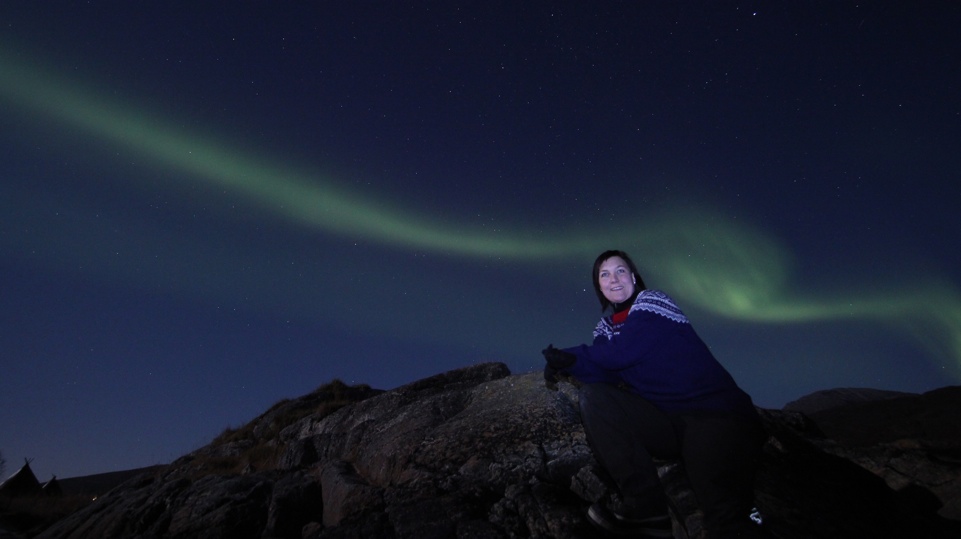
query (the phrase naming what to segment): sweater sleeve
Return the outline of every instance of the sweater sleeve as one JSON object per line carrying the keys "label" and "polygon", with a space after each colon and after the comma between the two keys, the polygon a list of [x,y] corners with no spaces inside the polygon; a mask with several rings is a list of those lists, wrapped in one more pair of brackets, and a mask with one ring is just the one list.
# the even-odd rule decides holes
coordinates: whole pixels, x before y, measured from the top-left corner
{"label": "sweater sleeve", "polygon": [[668,319],[658,314],[642,310],[636,310],[630,314],[618,334],[610,338],[600,335],[596,337],[591,345],[582,345],[566,349],[577,356],[577,361],[569,370],[570,374],[583,381],[582,376],[598,376],[594,373],[599,371],[617,379],[620,371],[640,364],[648,357],[658,344],[677,322]]}
{"label": "sweater sleeve", "polygon": [[[582,345],[576,347],[563,349],[565,351],[575,354],[578,358],[576,362],[564,372],[573,376],[582,383],[601,383],[616,384],[621,381],[616,372],[611,372],[597,364],[583,362],[578,352],[582,348],[587,345]],[[608,337],[604,333],[599,334],[595,330],[594,345],[608,341]],[[599,329],[606,323],[603,319],[598,324]]]}

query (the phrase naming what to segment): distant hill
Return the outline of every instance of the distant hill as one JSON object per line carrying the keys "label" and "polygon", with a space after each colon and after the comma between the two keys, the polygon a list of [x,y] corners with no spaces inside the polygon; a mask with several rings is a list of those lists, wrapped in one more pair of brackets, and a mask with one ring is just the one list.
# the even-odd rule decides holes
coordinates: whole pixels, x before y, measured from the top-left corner
{"label": "distant hill", "polygon": [[915,394],[911,393],[865,388],[838,388],[836,389],[820,390],[787,403],[783,408],[784,410],[809,414],[849,404],[863,402],[870,402]]}
{"label": "distant hill", "polygon": [[164,467],[164,465],[157,465],[147,467],[69,478],[58,480],[65,495],[83,495],[100,496],[117,486],[134,477],[141,474],[154,472]]}
{"label": "distant hill", "polygon": [[906,440],[931,450],[953,447],[961,448],[961,386],[950,386],[919,394],[899,394],[875,400],[851,401],[841,405],[806,413],[827,436],[845,445],[854,447],[896,443],[901,440]]}

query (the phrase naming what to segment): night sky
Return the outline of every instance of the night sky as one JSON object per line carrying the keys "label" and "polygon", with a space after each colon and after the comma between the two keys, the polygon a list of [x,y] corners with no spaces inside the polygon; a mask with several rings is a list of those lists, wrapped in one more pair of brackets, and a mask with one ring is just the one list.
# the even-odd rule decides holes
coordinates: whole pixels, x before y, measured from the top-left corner
{"label": "night sky", "polygon": [[600,310],[589,279],[592,261],[603,249],[622,248],[634,257],[648,286],[672,294],[719,359],[760,406],[777,407],[821,388],[860,387],[922,392],[961,380],[961,39],[961,5],[956,2],[828,2],[4,2],[0,10],[0,447],[11,474],[27,457],[41,481],[169,462],[256,416],[281,399],[300,396],[333,379],[388,389],[437,373],[485,361],[503,361],[517,374],[541,369],[545,345],[572,346],[589,340]]}

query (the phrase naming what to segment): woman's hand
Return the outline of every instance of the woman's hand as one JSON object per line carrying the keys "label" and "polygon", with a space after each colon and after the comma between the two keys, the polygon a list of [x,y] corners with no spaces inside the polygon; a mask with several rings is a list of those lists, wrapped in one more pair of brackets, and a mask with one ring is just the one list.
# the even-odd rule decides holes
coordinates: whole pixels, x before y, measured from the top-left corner
{"label": "woman's hand", "polygon": [[558,374],[564,369],[574,364],[577,360],[576,355],[554,348],[552,344],[542,351],[547,363],[544,369],[545,386],[551,390],[557,390],[557,384],[559,381]]}
{"label": "woman's hand", "polygon": [[558,371],[568,368],[575,363],[577,359],[576,355],[556,348],[551,344],[546,348],[542,352],[549,366]]}

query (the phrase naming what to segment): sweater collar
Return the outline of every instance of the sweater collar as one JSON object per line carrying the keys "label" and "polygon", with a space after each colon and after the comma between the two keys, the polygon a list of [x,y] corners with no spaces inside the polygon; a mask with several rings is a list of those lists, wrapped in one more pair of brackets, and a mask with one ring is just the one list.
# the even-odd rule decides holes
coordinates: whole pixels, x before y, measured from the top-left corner
{"label": "sweater collar", "polygon": [[629,315],[631,307],[633,306],[634,302],[641,291],[636,289],[633,295],[622,303],[612,304],[613,313],[612,318],[612,322],[616,324],[623,323]]}

